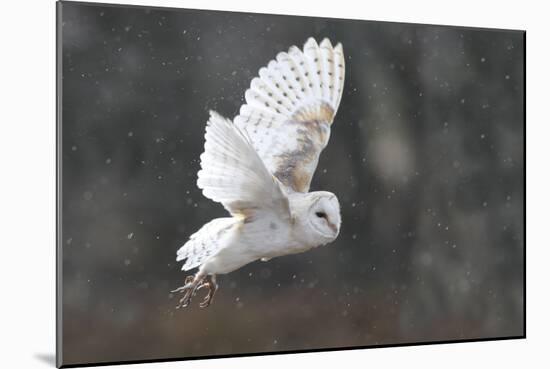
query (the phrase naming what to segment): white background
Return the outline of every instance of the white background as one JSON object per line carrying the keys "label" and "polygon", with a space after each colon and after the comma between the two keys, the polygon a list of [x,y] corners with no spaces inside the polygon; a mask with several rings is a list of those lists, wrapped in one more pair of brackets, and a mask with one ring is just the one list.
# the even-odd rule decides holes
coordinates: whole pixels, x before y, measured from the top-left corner
{"label": "white background", "polygon": [[[277,368],[282,366],[353,367],[391,367],[454,368],[477,367],[516,368],[521,366],[548,367],[549,317],[548,259],[550,243],[546,237],[548,233],[549,141],[549,45],[548,14],[543,5],[521,1],[381,1],[340,0],[332,2],[284,0],[265,2],[250,0],[167,1],[141,0],[125,1],[119,3],[288,14],[455,25],[521,29],[527,30],[527,273],[527,339],[523,340],[346,351],[327,353],[288,355],[134,365],[133,368],[216,368],[220,366],[240,368]],[[54,0],[12,1],[2,3],[0,74],[1,107],[0,130],[0,256],[0,342],[1,346],[0,367],[7,368],[53,367],[55,347],[55,13]]]}

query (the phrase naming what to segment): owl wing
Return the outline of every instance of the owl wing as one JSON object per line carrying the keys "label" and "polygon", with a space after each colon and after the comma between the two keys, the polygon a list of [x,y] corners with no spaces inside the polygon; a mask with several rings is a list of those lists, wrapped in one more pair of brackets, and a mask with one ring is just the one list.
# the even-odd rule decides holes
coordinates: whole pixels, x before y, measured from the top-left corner
{"label": "owl wing", "polygon": [[317,166],[320,153],[328,143],[332,123],[341,99],[344,81],[345,69],[343,50],[340,43],[333,47],[328,39],[324,39],[319,46],[313,38],[309,38],[305,44],[303,51],[293,45],[288,52],[282,52],[259,71],[259,77],[254,78],[245,94],[246,103],[241,107],[239,115],[235,117],[234,123],[250,137],[252,145],[269,171],[290,191],[301,192],[308,192],[313,174]]}
{"label": "owl wing", "polygon": [[276,178],[271,175],[254,149],[245,133],[243,132],[229,120],[214,112],[210,112],[210,118],[207,124],[205,136],[205,150],[201,156],[201,169],[198,173],[197,186],[202,190],[205,197],[221,203],[232,215],[243,216],[248,220],[258,210],[265,210],[275,212],[281,219],[290,218],[288,199]]}

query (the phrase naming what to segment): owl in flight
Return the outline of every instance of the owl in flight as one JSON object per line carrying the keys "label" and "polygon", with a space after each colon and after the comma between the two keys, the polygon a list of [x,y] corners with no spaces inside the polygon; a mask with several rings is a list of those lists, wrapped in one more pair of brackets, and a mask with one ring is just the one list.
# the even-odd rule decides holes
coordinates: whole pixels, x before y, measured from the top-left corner
{"label": "owl in flight", "polygon": [[231,216],[212,220],[191,236],[177,252],[177,261],[185,261],[182,270],[189,270],[198,267],[197,273],[186,278],[183,286],[173,291],[183,293],[178,308],[187,306],[197,291],[205,287],[208,292],[199,307],[209,307],[218,287],[215,279],[217,274],[226,274],[257,260],[267,261],[272,258],[302,252],[333,241],[338,236],[341,221],[339,201],[333,193],[322,191],[308,192],[320,153],[328,143],[332,124],[342,96],[345,71],[343,49],[339,42],[334,48],[326,37],[319,46],[313,38],[309,38],[301,51],[297,46],[291,46],[288,52],[282,52],[259,71],[259,77],[254,78],[245,94],[246,103],[240,109],[239,115],[232,121],[212,111],[206,127],[204,153],[200,156],[201,164],[197,184],[205,197],[222,204]]}

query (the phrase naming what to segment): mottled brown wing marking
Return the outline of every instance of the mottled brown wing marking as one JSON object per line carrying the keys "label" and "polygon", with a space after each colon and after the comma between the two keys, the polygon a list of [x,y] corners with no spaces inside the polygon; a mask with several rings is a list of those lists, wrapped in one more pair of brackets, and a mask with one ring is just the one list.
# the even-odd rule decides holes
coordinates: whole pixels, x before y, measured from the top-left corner
{"label": "mottled brown wing marking", "polygon": [[320,120],[308,121],[293,121],[286,122],[286,124],[297,125],[295,140],[297,144],[297,148],[293,150],[282,153],[275,157],[277,165],[274,175],[286,186],[298,192],[307,192],[311,182],[312,176],[318,161],[320,153],[325,146],[328,140],[329,123]]}
{"label": "mottled brown wing marking", "polygon": [[318,121],[325,122],[331,125],[335,114],[334,110],[328,103],[320,101],[314,104],[308,105],[301,108],[293,114],[292,119],[297,122],[302,122],[304,123]]}
{"label": "mottled brown wing marking", "polygon": [[307,192],[321,151],[326,145],[328,141],[328,133],[334,117],[334,111],[331,106],[324,102],[316,102],[312,104],[304,106],[294,113],[291,120],[284,124],[297,125],[295,140],[298,147],[291,151],[284,152],[276,157],[277,166],[274,175],[286,186],[291,187],[294,191],[303,192]]}
{"label": "mottled brown wing marking", "polygon": [[258,77],[253,79],[249,88],[245,93],[246,104],[241,107],[239,114],[234,121],[237,126],[247,133],[255,149],[268,170],[284,185],[289,192],[307,192],[318,162],[320,153],[327,145],[333,120],[340,103],[344,81],[345,63],[342,46],[339,42],[334,48],[328,39],[324,39],[319,46],[313,38],[309,38],[302,49],[292,45],[287,52],[278,53],[276,59],[269,62],[267,67],[260,68]]}

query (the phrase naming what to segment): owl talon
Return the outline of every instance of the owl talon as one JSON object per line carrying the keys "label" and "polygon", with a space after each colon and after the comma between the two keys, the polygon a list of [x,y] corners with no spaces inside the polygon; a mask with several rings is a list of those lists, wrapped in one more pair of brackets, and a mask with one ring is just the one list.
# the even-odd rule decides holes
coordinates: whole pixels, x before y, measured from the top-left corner
{"label": "owl talon", "polygon": [[215,277],[215,275],[209,275],[205,276],[197,273],[195,276],[190,276],[186,277],[184,285],[170,292],[173,293],[183,293],[183,297],[179,300],[179,304],[175,307],[178,309],[189,306],[191,299],[195,296],[197,291],[203,288],[208,288],[208,293],[200,304],[199,302],[199,307],[204,308],[210,306],[213,301],[214,296],[218,288]]}
{"label": "owl talon", "polygon": [[184,291],[189,288],[193,281],[194,277],[195,276],[187,276],[184,282],[184,285],[179,287],[176,289],[171,291],[171,293],[176,293]]}
{"label": "owl talon", "polygon": [[192,298],[196,293],[199,288],[201,283],[204,281],[205,277],[198,274],[194,276],[187,276],[184,282],[184,285],[170,292],[174,293],[178,293],[180,292],[184,294],[182,298],[179,300],[179,304],[176,307],[176,309],[187,307],[190,303]]}
{"label": "owl talon", "polygon": [[200,308],[205,308],[211,305],[212,301],[213,303],[214,296],[218,288],[218,286],[215,279],[215,275],[208,275],[203,281],[203,283],[196,289],[198,290],[204,287],[208,288],[208,292],[204,299],[203,300],[199,305]]}

